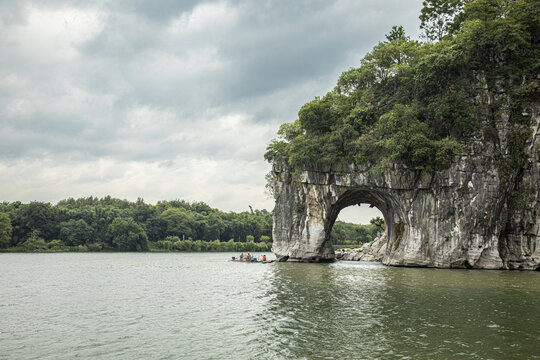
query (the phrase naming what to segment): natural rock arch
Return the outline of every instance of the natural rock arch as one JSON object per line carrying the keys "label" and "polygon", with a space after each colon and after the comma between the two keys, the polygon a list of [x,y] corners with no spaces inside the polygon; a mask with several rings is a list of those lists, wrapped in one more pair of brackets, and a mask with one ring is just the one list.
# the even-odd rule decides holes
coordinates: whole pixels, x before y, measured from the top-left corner
{"label": "natural rock arch", "polygon": [[535,149],[540,140],[540,118],[533,113],[533,135],[526,144],[526,167],[506,177],[499,172],[490,154],[494,153],[492,145],[480,139],[469,144],[467,152],[448,169],[435,171],[408,167],[396,164],[383,168],[375,165],[360,167],[351,165],[346,168],[314,167],[293,172],[287,164],[273,163],[272,183],[276,201],[273,220],[273,251],[279,260],[320,261],[334,261],[335,255],[329,240],[331,228],[340,210],[350,205],[366,202],[377,207],[383,214],[387,226],[384,251],[382,262],[388,265],[456,268],[513,269],[540,269],[540,178],[539,173],[540,157]]}
{"label": "natural rock arch", "polygon": [[349,206],[358,205],[365,203],[376,208],[382,213],[386,226],[384,237],[392,239],[395,232],[393,225],[403,223],[399,203],[391,193],[382,190],[368,187],[347,189],[338,199],[335,204],[331,205],[328,218],[325,222],[325,232],[327,237],[326,241],[330,240],[329,238],[333,225],[341,211]]}

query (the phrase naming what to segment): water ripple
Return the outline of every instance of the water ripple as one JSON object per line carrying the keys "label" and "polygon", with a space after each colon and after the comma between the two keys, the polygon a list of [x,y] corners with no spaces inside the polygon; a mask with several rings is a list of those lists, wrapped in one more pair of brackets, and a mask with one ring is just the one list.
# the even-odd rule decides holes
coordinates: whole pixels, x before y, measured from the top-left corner
{"label": "water ripple", "polygon": [[455,358],[480,359],[538,359],[540,339],[540,274],[519,272],[450,271],[427,269],[390,268],[371,263],[297,264],[291,263],[249,264],[229,262],[230,254],[0,254],[0,359],[254,359],[451,359]]}

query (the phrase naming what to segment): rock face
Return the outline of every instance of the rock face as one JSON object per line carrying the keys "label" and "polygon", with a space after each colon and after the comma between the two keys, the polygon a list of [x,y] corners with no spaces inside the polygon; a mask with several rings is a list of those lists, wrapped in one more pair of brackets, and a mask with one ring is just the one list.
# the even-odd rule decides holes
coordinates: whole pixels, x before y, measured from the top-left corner
{"label": "rock face", "polygon": [[496,121],[497,134],[491,134],[492,140],[486,142],[485,135],[479,136],[466,145],[465,153],[448,169],[437,171],[405,167],[397,164],[382,170],[375,165],[360,167],[352,165],[342,169],[314,168],[292,171],[286,164],[273,164],[273,184],[276,200],[273,222],[273,251],[279,260],[320,261],[333,261],[336,257],[329,240],[331,229],[340,211],[347,206],[365,203],[375,206],[382,212],[387,226],[384,236],[384,251],[382,262],[388,265],[452,268],[511,269],[540,270],[540,122],[539,109],[535,108],[529,115],[532,119],[518,168],[512,168],[510,172],[495,154],[505,159],[509,158],[513,127],[503,113]]}
{"label": "rock face", "polygon": [[381,262],[383,258],[386,251],[387,238],[385,234],[382,234],[371,243],[365,244],[360,248],[356,249],[343,249],[336,252],[335,257],[337,260],[354,261],[366,261]]}

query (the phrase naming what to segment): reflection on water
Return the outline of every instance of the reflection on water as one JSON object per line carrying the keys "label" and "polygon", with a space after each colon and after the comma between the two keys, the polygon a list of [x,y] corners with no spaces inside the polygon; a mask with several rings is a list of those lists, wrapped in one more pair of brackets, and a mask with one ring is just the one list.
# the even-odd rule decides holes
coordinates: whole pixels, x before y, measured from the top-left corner
{"label": "reflection on water", "polygon": [[[366,264],[362,266],[363,271],[371,276],[358,276],[358,266],[350,267],[325,264],[309,264],[285,263],[274,267],[268,296],[271,300],[263,321],[272,323],[271,332],[266,336],[269,340],[268,347],[276,354],[284,358],[355,358],[363,337],[373,337],[382,343],[387,342],[383,324],[385,315],[381,310],[382,297],[387,279],[380,265]],[[359,297],[354,289],[365,288],[363,296]],[[376,286],[382,291],[375,292],[367,290]]]}
{"label": "reflection on water", "polygon": [[478,359],[535,359],[540,357],[540,280],[539,273],[391,268],[369,263],[339,263],[333,264],[275,264],[270,280],[268,312],[262,318],[264,322],[272,324],[266,335],[266,345],[276,357],[315,359],[348,358],[353,359],[443,359],[455,358]]}
{"label": "reflection on water", "polygon": [[392,268],[373,263],[340,262],[332,264],[308,264],[290,263],[250,264],[227,261],[232,254],[0,254],[0,359],[284,359],[540,359],[540,273],[495,271]]}

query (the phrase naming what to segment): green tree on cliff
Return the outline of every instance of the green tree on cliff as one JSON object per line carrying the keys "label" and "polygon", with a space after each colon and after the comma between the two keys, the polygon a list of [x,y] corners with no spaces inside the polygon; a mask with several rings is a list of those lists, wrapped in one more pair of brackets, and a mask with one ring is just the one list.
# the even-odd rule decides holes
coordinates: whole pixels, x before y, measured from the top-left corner
{"label": "green tree on cliff", "polygon": [[370,225],[371,224],[375,226],[380,230],[384,230],[385,228],[385,223],[384,219],[378,216],[374,218],[373,217],[370,221]]}
{"label": "green tree on cliff", "polygon": [[410,37],[406,36],[403,26],[393,26],[389,34],[385,35],[386,38],[388,42],[395,41],[393,40],[398,40],[409,41]]}
{"label": "green tree on cliff", "polygon": [[425,38],[431,41],[441,41],[446,36],[453,34],[459,29],[464,17],[463,11],[466,0],[425,0],[419,17],[421,21],[420,27],[424,32],[423,34]]}

